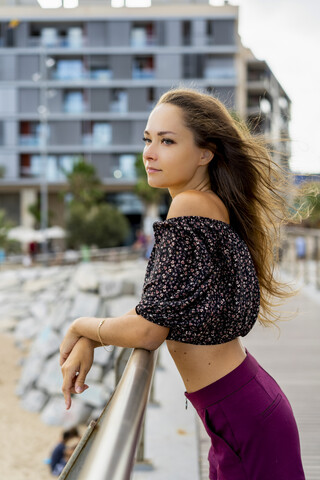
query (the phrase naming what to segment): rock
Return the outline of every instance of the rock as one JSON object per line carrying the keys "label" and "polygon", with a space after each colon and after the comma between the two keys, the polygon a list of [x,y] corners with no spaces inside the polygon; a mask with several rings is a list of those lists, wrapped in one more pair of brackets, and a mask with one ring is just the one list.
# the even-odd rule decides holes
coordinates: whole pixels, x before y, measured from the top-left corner
{"label": "rock", "polygon": [[47,360],[44,365],[40,375],[36,382],[37,388],[43,390],[52,395],[57,394],[61,394],[61,391],[63,379],[59,363],[59,353]]}
{"label": "rock", "polygon": [[61,336],[59,335],[49,327],[45,327],[39,332],[35,340],[31,349],[31,354],[40,356],[43,359],[47,358],[58,351],[59,351],[61,340]]}
{"label": "rock", "polygon": [[36,355],[37,356],[29,356],[24,362],[19,382],[15,393],[19,396],[23,395],[27,390],[33,386],[38,377],[39,377],[43,367],[43,360],[40,356]]}
{"label": "rock", "polygon": [[126,313],[132,309],[138,304],[139,300],[139,298],[135,296],[131,295],[126,295],[110,301],[108,304],[110,311],[110,316],[112,317],[116,317],[124,315]]}
{"label": "rock", "polygon": [[131,295],[135,294],[136,287],[134,282],[133,282],[129,280],[124,280],[123,283],[123,292],[122,290],[123,295]]}
{"label": "rock", "polygon": [[102,366],[97,364],[93,364],[90,370],[87,375],[86,380],[86,381],[90,386],[92,381],[96,383],[101,381],[102,379],[103,374],[103,370]]}
{"label": "rock", "polygon": [[109,365],[114,362],[113,361],[114,353],[111,351],[106,351],[104,348],[100,347],[99,348],[95,348],[94,355],[94,362],[100,365],[105,367]]}
{"label": "rock", "polygon": [[92,264],[88,263],[84,263],[79,265],[75,274],[73,280],[78,289],[85,291],[97,291],[99,286],[99,279],[96,270]]}
{"label": "rock", "polygon": [[30,312],[35,318],[41,322],[43,322],[46,318],[48,313],[47,310],[47,306],[45,303],[41,302],[33,302],[30,306]]}
{"label": "rock", "polygon": [[103,298],[113,298],[121,295],[123,287],[123,283],[122,280],[118,280],[110,277],[104,277],[99,283],[99,295]]}
{"label": "rock", "polygon": [[58,331],[62,328],[64,327],[70,314],[71,308],[71,300],[66,299],[62,299],[59,303],[56,303],[53,307],[49,316],[48,317],[47,324],[53,328],[53,329]]}
{"label": "rock", "polygon": [[97,314],[97,315],[99,318],[103,318],[110,317],[110,310],[108,305],[108,301],[105,299],[101,299],[101,300]]}
{"label": "rock", "polygon": [[17,341],[21,341],[34,338],[37,334],[39,329],[39,325],[37,321],[32,317],[29,317],[23,320],[22,320],[18,323],[14,333],[15,338]]}
{"label": "rock", "polygon": [[88,389],[78,396],[79,401],[83,402],[91,407],[97,408],[101,408],[105,406],[110,396],[110,394],[104,386],[99,383],[91,383]]}
{"label": "rock", "polygon": [[10,316],[4,317],[1,316],[0,323],[0,333],[4,333],[14,331],[19,322],[17,318],[11,317]]}
{"label": "rock", "polygon": [[84,316],[92,317],[96,316],[99,307],[100,299],[98,295],[90,293],[78,293],[75,299],[70,313],[70,317],[74,318],[81,317],[86,317]]}
{"label": "rock", "polygon": [[0,290],[5,290],[10,289],[13,287],[19,286],[21,283],[21,281],[18,275],[15,270],[9,270],[1,272],[0,279]]}
{"label": "rock", "polygon": [[75,284],[74,282],[70,281],[66,286],[66,288],[62,291],[60,296],[61,300],[64,299],[73,299],[78,293],[78,289]]}
{"label": "rock", "polygon": [[39,390],[32,389],[22,398],[21,403],[22,407],[26,410],[33,412],[39,412],[41,411],[48,400],[49,397],[43,392]]}
{"label": "rock", "polygon": [[23,287],[23,291],[29,293],[36,293],[47,288],[49,288],[52,284],[52,280],[49,276],[49,278],[42,278],[33,280],[29,280],[24,283]]}
{"label": "rock", "polygon": [[73,397],[72,401],[72,405],[70,409],[66,411],[64,400],[62,396],[53,396],[48,402],[44,408],[41,414],[41,418],[44,423],[51,425],[62,426],[66,429],[74,427],[86,422],[91,412],[91,408],[86,405],[81,401],[77,398]]}

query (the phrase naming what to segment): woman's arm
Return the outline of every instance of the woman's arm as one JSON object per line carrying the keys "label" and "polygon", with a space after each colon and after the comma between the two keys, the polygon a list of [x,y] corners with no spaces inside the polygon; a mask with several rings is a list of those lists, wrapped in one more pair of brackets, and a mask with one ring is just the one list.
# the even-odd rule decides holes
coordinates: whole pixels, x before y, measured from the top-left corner
{"label": "woman's arm", "polygon": [[[80,317],[73,322],[69,328],[62,342],[60,349],[60,361],[63,377],[63,384],[62,389],[64,396],[67,410],[71,405],[71,393],[82,393],[88,386],[84,384],[86,376],[92,365],[94,348],[101,345],[98,334],[98,327],[102,318],[88,317]],[[100,335],[103,342],[107,345],[109,344],[123,347],[134,348],[143,348],[149,350],[154,350],[160,346],[168,335],[169,328],[160,326],[151,322],[136,314],[135,310],[133,309],[126,314],[120,317],[110,318],[106,318],[103,324],[100,328]]]}
{"label": "woman's arm", "polygon": [[[107,318],[100,328],[100,335],[104,344],[130,348],[143,348],[149,350],[155,350],[161,345],[168,335],[169,328],[160,326],[145,319],[139,315],[130,313],[119,317],[111,318]],[[69,328],[60,347],[60,366],[65,362],[79,338],[84,337],[94,341],[96,347],[100,342],[98,334],[98,329],[101,318],[89,317],[80,317],[73,322]]]}

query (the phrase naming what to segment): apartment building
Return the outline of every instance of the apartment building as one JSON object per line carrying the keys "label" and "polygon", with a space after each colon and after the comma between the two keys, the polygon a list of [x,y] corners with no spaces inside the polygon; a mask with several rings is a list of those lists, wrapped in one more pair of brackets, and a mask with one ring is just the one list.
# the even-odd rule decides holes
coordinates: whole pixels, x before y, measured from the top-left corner
{"label": "apartment building", "polygon": [[202,0],[153,0],[152,6],[145,8],[113,7],[111,1],[83,0],[77,9],[41,9],[35,0],[10,0],[0,6],[0,119],[0,205],[16,223],[32,226],[33,220],[28,211],[28,206],[36,201],[44,187],[48,190],[49,209],[55,213],[54,223],[63,225],[65,205],[60,193],[66,186],[66,174],[80,157],[94,165],[108,195],[129,217],[141,214],[142,205],[132,192],[135,181],[135,161],[143,146],[141,139],[148,115],[161,93],[176,85],[197,86],[215,95],[231,109],[253,122],[258,132],[269,134],[275,138],[288,129],[290,100],[264,61],[257,60],[249,50],[243,47],[238,32],[238,7],[229,5],[213,6]]}

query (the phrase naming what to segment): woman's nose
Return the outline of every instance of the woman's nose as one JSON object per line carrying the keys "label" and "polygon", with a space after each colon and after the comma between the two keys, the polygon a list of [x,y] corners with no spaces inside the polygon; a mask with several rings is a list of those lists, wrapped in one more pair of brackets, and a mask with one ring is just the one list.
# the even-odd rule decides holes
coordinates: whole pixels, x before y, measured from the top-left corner
{"label": "woman's nose", "polygon": [[152,145],[147,145],[144,150],[143,153],[143,158],[150,160],[156,160],[157,158],[157,153],[155,147]]}

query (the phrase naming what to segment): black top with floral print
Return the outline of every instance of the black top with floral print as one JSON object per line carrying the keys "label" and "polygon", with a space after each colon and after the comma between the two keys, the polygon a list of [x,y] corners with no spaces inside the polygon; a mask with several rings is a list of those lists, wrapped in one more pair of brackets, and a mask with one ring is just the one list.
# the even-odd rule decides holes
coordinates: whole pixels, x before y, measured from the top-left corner
{"label": "black top with floral print", "polygon": [[154,223],[155,243],[147,267],[141,300],[136,307],[136,313],[156,324],[170,328],[167,339],[199,345],[209,345],[225,343],[239,336],[246,336],[252,328],[257,319],[260,301],[260,292],[258,278],[247,245],[230,225],[222,221],[200,216],[181,216]]}

